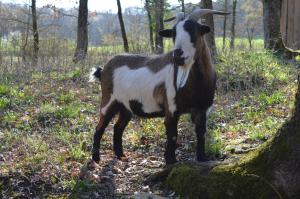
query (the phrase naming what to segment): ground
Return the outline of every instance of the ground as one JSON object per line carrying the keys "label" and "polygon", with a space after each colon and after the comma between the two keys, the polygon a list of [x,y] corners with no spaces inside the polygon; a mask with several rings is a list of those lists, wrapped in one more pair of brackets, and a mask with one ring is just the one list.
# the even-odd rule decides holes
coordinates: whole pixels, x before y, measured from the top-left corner
{"label": "ground", "polygon": [[[123,140],[126,158],[121,161],[114,157],[112,151],[112,122],[107,129],[101,145],[101,163],[92,171],[88,163],[91,156],[92,138],[99,114],[101,95],[99,84],[88,84],[86,75],[89,69],[75,66],[66,70],[34,71],[27,80],[22,81],[13,76],[0,83],[0,197],[6,198],[11,197],[45,197],[104,198],[125,198],[132,197],[135,192],[151,192],[163,196],[176,197],[174,191],[165,189],[161,184],[149,187],[144,182],[149,175],[161,170],[165,167],[163,159],[165,137],[163,119],[151,119],[143,120],[135,117],[127,127]],[[292,106],[296,88],[295,77],[297,62],[284,62],[265,51],[254,52],[238,51],[233,54],[227,53],[221,54],[216,67],[218,74],[218,88],[213,109],[208,122],[207,153],[212,160],[223,161],[233,161],[240,158],[244,155],[269,139],[289,116]],[[189,115],[183,115],[178,126],[179,132],[177,155],[179,161],[193,161],[195,156],[195,137]]]}

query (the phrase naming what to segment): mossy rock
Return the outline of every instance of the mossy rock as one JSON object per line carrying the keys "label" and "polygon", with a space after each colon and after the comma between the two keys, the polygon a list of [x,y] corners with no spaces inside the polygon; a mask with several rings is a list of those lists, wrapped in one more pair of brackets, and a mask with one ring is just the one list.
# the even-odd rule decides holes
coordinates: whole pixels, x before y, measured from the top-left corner
{"label": "mossy rock", "polygon": [[167,186],[173,190],[182,197],[195,198],[247,198],[251,199],[256,198],[280,198],[276,192],[269,183],[264,180],[261,177],[244,173],[242,170],[227,170],[226,167],[217,167],[209,171],[204,167],[185,165],[179,165],[172,170],[168,176],[165,182]]}

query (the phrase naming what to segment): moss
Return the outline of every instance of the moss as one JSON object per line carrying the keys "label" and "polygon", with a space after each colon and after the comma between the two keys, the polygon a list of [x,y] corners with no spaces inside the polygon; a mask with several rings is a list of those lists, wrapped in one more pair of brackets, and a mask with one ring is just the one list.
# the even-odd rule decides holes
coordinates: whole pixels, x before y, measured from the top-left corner
{"label": "moss", "polygon": [[[166,179],[166,185],[181,196],[186,196],[189,198],[254,198],[280,198],[278,194],[278,189],[271,186],[273,169],[270,169],[268,149],[273,145],[274,139],[269,141],[268,141],[262,145],[256,150],[251,152],[244,156],[240,162],[224,165],[220,165],[213,168],[209,168],[201,166],[185,165],[186,164],[175,166]],[[281,156],[286,153],[287,147],[283,144],[283,149],[285,152],[276,154],[277,156]]]}
{"label": "moss", "polygon": [[206,167],[197,167],[186,165],[181,165],[174,168],[168,176],[166,181],[166,185],[177,193],[182,197],[195,198],[252,198],[276,198],[277,194],[268,183],[258,176],[248,174],[243,172],[243,170],[235,168],[230,170],[229,167],[216,167],[219,169],[214,169],[208,172]]}
{"label": "moss", "polygon": [[[244,156],[240,162],[226,165],[220,165],[213,168],[209,168],[201,166],[185,165],[186,164],[175,166],[166,179],[166,185],[181,196],[192,198],[262,198],[281,198],[285,193],[272,185],[274,168],[274,159],[288,158],[287,154],[291,150],[288,144],[282,139],[276,137],[268,141],[262,145],[256,150],[251,152]],[[277,148],[271,152],[270,153],[270,148]]]}

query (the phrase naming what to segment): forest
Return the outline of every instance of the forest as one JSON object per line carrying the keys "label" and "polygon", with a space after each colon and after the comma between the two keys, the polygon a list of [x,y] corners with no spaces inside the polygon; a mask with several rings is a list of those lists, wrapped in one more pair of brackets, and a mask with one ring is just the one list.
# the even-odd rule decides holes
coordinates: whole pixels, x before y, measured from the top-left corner
{"label": "forest", "polygon": [[[127,7],[127,0],[108,0],[117,7],[117,11],[97,11],[88,4],[89,0],[69,1],[75,4],[73,8],[58,7],[50,3],[40,7],[39,0],[29,0],[22,3],[7,0],[0,3],[0,198],[134,198],[138,199],[195,198],[300,198],[300,27],[298,19],[300,15],[300,2],[296,0],[200,0],[196,3],[186,0],[140,0],[142,7]],[[157,104],[142,99],[153,84],[150,95]],[[92,68],[98,69],[92,73],[101,81],[89,82]],[[171,111],[172,102],[175,106],[175,112]],[[169,98],[174,88],[174,98]],[[170,66],[169,73],[163,70]],[[149,107],[156,111],[145,111]],[[55,0],[63,4],[64,0]],[[127,97],[132,101],[123,101]],[[163,78],[163,85],[158,78]]]}

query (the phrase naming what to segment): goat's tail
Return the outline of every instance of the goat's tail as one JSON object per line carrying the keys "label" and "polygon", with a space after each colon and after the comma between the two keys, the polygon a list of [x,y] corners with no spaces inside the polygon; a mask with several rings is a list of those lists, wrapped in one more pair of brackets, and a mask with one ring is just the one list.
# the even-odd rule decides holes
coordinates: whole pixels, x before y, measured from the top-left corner
{"label": "goat's tail", "polygon": [[102,68],[98,67],[96,68],[92,68],[90,73],[89,76],[89,82],[93,82],[97,80],[101,81],[101,74]]}

